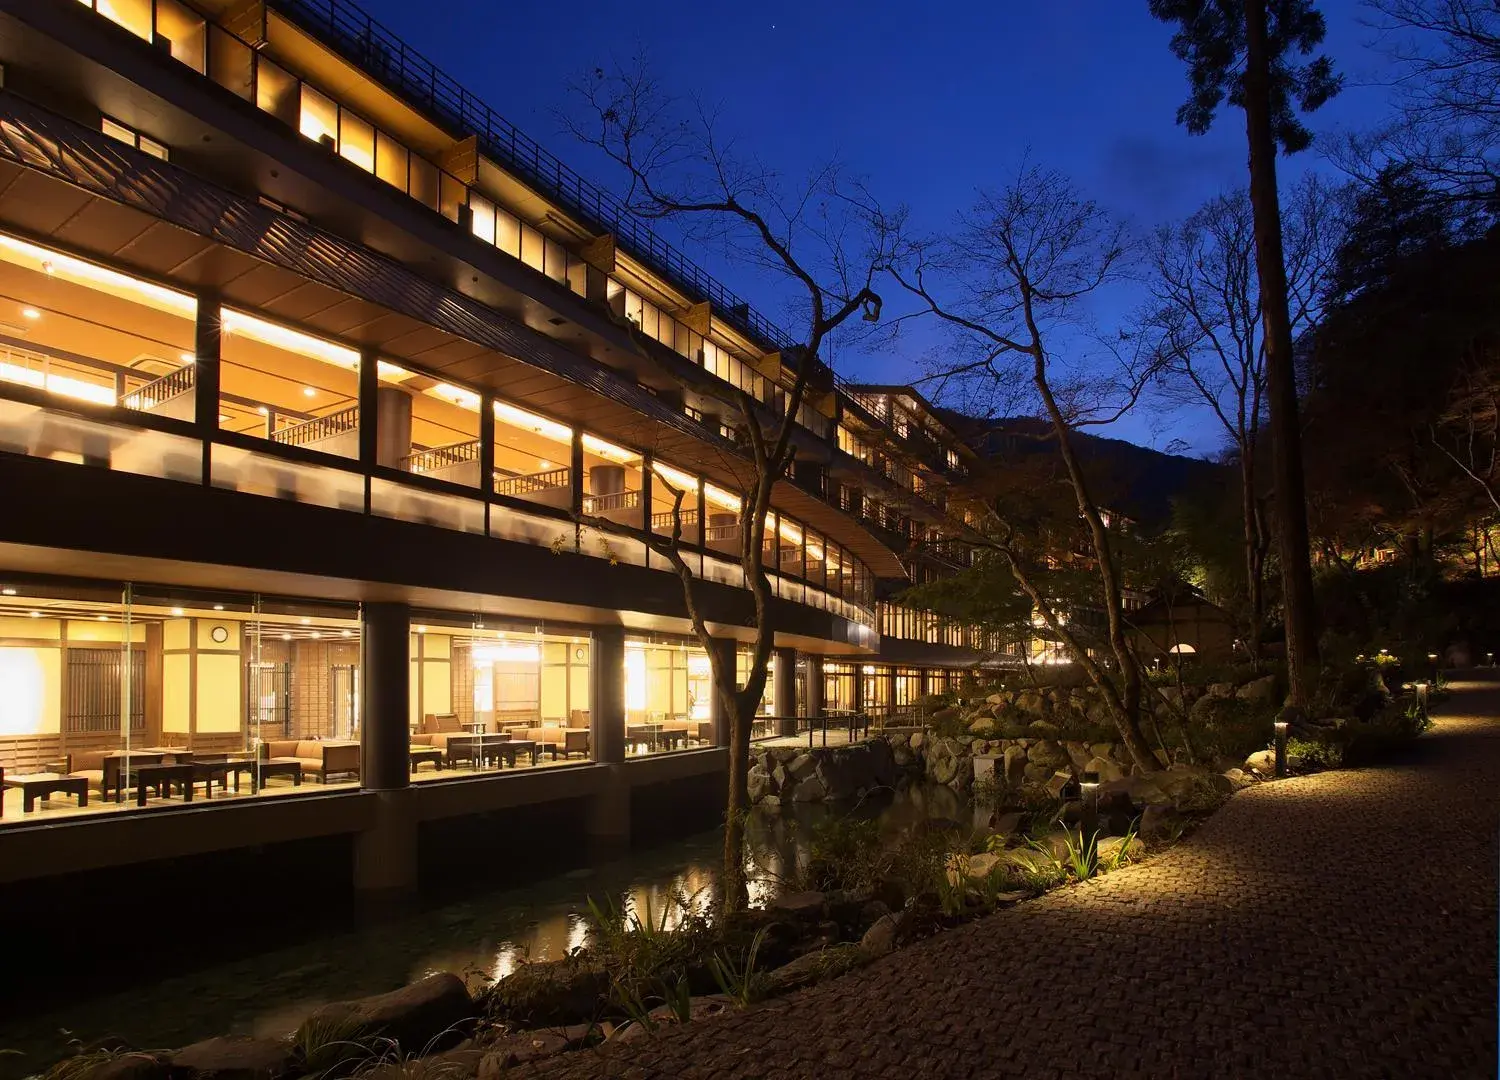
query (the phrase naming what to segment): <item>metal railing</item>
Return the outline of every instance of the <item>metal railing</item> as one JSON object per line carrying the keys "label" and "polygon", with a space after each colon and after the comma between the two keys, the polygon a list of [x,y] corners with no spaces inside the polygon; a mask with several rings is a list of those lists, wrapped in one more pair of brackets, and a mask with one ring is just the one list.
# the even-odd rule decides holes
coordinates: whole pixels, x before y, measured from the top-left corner
{"label": "metal railing", "polygon": [[514,497],[521,497],[538,492],[570,487],[571,483],[571,470],[567,466],[542,472],[526,475],[511,476],[495,475],[494,488],[496,494]]}
{"label": "metal railing", "polygon": [[147,411],[185,393],[191,392],[195,385],[196,365],[184,366],[148,382],[126,395],[121,403],[124,407],[142,411]]}
{"label": "metal railing", "polygon": [[626,491],[597,495],[585,495],[583,501],[583,511],[588,514],[597,514],[611,511],[636,508],[641,505],[640,498],[641,494],[639,490],[628,490]]}
{"label": "metal railing", "polygon": [[456,465],[478,460],[480,445],[478,439],[444,446],[431,448],[413,453],[405,459],[405,467],[407,471],[418,474],[432,473]]}
{"label": "metal railing", "polygon": [[283,445],[294,446],[304,446],[358,429],[358,405],[286,427],[271,434],[272,441]]}
{"label": "metal railing", "polygon": [[[660,531],[669,533],[673,529],[675,516],[679,516],[672,511],[653,513],[651,520],[651,526],[654,531]],[[697,525],[699,521],[698,511],[694,509],[684,509],[680,511],[681,524],[684,528]]]}
{"label": "metal railing", "polygon": [[475,134],[481,150],[558,204],[595,232],[613,234],[619,247],[655,268],[676,284],[713,302],[715,314],[776,349],[795,347],[790,337],[644,224],[620,200],[579,175],[362,10],[346,0],[270,0],[268,5],[284,14],[371,75],[452,129],[460,138]]}

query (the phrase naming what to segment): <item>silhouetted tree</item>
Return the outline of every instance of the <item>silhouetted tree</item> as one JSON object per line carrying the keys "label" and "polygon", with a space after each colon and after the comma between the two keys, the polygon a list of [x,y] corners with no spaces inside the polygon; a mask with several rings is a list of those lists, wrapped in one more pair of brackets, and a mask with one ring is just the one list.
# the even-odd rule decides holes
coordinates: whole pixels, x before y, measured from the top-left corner
{"label": "silhouetted tree", "polygon": [[1325,20],[1309,0],[1148,0],[1156,18],[1179,25],[1170,47],[1189,66],[1190,98],[1178,111],[1178,121],[1195,134],[1207,131],[1224,100],[1245,112],[1261,314],[1266,351],[1266,375],[1276,501],[1276,528],[1282,576],[1290,704],[1304,708],[1318,664],[1317,619],[1312,581],[1293,347],[1276,170],[1276,151],[1295,152],[1310,146],[1311,135],[1298,114],[1316,110],[1338,91],[1340,83],[1326,55],[1303,61],[1323,42]]}

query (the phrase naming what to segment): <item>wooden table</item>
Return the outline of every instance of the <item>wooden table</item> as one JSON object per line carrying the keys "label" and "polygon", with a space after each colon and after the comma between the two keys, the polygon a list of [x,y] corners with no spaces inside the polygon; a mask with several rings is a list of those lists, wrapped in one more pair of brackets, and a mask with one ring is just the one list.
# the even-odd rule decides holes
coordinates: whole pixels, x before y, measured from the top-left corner
{"label": "wooden table", "polygon": [[163,798],[170,798],[172,785],[180,786],[184,802],[192,802],[197,766],[188,760],[170,764],[162,763],[136,766],[134,770],[137,807],[146,806],[148,788],[155,787],[159,796]]}
{"label": "wooden table", "polygon": [[68,777],[55,773],[9,774],[3,777],[4,788],[19,788],[23,794],[23,813],[33,812],[36,797],[46,800],[52,793],[77,795],[79,808],[88,806],[88,783],[85,777]]}
{"label": "wooden table", "polygon": [[456,767],[456,763],[460,760],[470,761],[477,767],[488,763],[493,760],[498,761],[501,753],[500,747],[510,741],[510,734],[502,732],[449,737],[447,748],[447,758],[450,767]]}
{"label": "wooden table", "polygon": [[531,764],[536,766],[539,756],[539,744],[533,740],[518,740],[511,739],[495,744],[497,760],[503,763],[507,762],[511,768],[516,767],[518,754],[523,753],[529,753],[531,758]]}
{"label": "wooden table", "polygon": [[428,762],[434,764],[436,769],[441,771],[444,764],[444,750],[438,747],[416,746],[409,748],[410,769],[414,772],[421,763]]}

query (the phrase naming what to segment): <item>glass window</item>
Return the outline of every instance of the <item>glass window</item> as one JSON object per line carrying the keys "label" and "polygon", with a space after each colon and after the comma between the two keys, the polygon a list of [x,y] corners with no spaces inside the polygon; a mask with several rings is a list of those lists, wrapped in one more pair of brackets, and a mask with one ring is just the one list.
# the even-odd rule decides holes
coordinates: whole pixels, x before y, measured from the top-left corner
{"label": "glass window", "polygon": [[[401,460],[402,470],[436,479],[478,488],[481,484],[479,469],[481,396],[470,389],[421,377],[405,380],[404,386],[382,387],[383,393],[401,394],[403,399],[392,404],[409,409],[409,443]],[[383,424],[396,413],[383,407],[380,419]],[[386,364],[388,373],[381,382],[395,381],[394,370]],[[385,442],[377,436],[377,444]]]}
{"label": "glass window", "polygon": [[501,401],[494,402],[494,490],[496,494],[521,499],[564,510],[571,508],[572,490],[571,458],[573,431],[567,426]]}
{"label": "glass window", "polygon": [[501,209],[496,214],[496,233],[494,242],[499,249],[514,258],[519,258],[521,250],[521,222],[513,215]]}
{"label": "glass window", "polygon": [[301,99],[298,80],[288,72],[261,56],[256,57],[256,101],[259,108],[291,126],[298,127],[301,109]]}
{"label": "glass window", "polygon": [[307,138],[324,143],[330,148],[336,148],[338,144],[338,107],[332,100],[307,85],[302,83],[300,97],[300,109],[298,129]]}
{"label": "glass window", "polygon": [[95,9],[101,14],[125,28],[138,37],[147,41],[151,41],[153,27],[152,0],[95,0]]}
{"label": "glass window", "polygon": [[204,20],[184,5],[174,0],[156,0],[156,14],[155,37],[159,45],[165,39],[170,45],[170,50],[172,57],[201,74],[205,71],[206,25]]}
{"label": "glass window", "polygon": [[495,209],[493,204],[483,197],[471,191],[469,195],[469,205],[471,213],[471,229],[474,235],[489,244],[495,243]]}
{"label": "glass window", "polygon": [[703,536],[698,515],[700,482],[699,478],[665,463],[658,461],[653,462],[652,511],[651,523],[653,531],[662,536],[669,537],[673,534],[674,526],[680,520],[680,542],[685,545],[695,545],[701,542]]}
{"label": "glass window", "polygon": [[585,514],[601,517],[633,528],[644,528],[644,511],[641,502],[642,480],[641,458],[639,454],[585,433],[582,437],[585,474],[583,509]]}
{"label": "glass window", "polygon": [[366,172],[373,172],[375,167],[375,130],[371,124],[345,110],[340,110],[339,121],[339,154]]}
{"label": "glass window", "polygon": [[359,457],[358,379],[360,355],[354,350],[235,309],[222,308],[220,429],[265,439],[273,443],[352,458]]}
{"label": "glass window", "polygon": [[626,733],[627,752],[631,754],[652,753],[711,744],[713,739],[710,708],[712,681],[710,661],[705,651],[687,644],[627,639],[625,649]]}
{"label": "glass window", "polygon": [[408,190],[408,161],[411,156],[406,148],[383,132],[376,130],[375,135],[375,174],[382,180],[404,192]]}

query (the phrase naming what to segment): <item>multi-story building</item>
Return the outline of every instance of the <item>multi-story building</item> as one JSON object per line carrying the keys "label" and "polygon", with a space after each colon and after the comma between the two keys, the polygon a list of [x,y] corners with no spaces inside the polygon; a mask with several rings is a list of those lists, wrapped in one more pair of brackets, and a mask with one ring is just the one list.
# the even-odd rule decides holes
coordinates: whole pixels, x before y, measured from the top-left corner
{"label": "multi-story building", "polygon": [[[0,474],[11,510],[0,519],[0,758],[7,784],[0,823],[0,881],[314,837],[345,836],[361,886],[409,885],[417,851],[454,823],[533,804],[574,806],[582,832],[623,836],[683,784],[718,785],[726,760],[706,656],[691,637],[679,580],[644,537],[670,533],[677,496],[700,605],[727,652],[750,640],[750,606],[737,561],[746,463],[731,440],[734,392],[747,391],[772,419],[784,414],[793,343],[742,300],[355,7],[337,0],[0,0]],[[844,386],[820,367],[796,420],[794,466],[775,492],[765,554],[779,628],[763,735],[791,732],[798,716],[899,709],[947,685],[980,655],[977,637],[884,600],[912,577],[953,569],[965,556],[942,539],[944,488],[964,472],[969,452],[910,389]],[[578,524],[591,516],[621,527],[607,536]]]}

